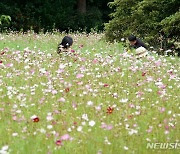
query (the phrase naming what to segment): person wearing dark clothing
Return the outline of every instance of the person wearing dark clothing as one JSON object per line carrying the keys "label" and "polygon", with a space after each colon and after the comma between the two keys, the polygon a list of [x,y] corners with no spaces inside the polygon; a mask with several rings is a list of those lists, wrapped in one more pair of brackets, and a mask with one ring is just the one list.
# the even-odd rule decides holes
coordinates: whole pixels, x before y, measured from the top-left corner
{"label": "person wearing dark clothing", "polygon": [[58,55],[59,54],[62,52],[68,52],[73,43],[73,41],[72,37],[68,36],[66,36],[62,39],[61,43],[59,43],[57,51]]}
{"label": "person wearing dark clothing", "polygon": [[130,41],[131,47],[132,47],[136,49],[140,47],[145,47],[143,48],[147,49],[147,46],[139,39],[135,37],[137,36],[131,35],[128,37],[129,43]]}
{"label": "person wearing dark clothing", "polygon": [[137,36],[131,35],[128,37],[128,39],[132,48],[135,48],[135,55],[137,59],[144,57],[146,57],[148,55],[147,46],[139,39],[135,37]]}

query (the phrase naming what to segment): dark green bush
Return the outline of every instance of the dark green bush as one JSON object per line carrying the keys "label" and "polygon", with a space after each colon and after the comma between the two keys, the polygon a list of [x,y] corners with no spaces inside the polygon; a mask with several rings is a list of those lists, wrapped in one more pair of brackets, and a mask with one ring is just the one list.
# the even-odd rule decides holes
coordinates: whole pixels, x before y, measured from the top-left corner
{"label": "dark green bush", "polygon": [[[162,44],[162,40],[174,39],[175,37],[177,41],[180,37],[179,33],[180,29],[179,22],[180,18],[179,17],[179,11],[180,1],[178,0],[116,0],[113,2],[109,3],[109,6],[114,9],[114,11],[111,15],[111,19],[112,18],[109,22],[105,24],[105,28],[106,32],[105,33],[107,40],[113,41],[114,40],[119,40],[123,37],[127,37],[130,34],[134,34],[146,40],[149,44],[153,45]],[[160,38],[162,37],[163,39]]]}
{"label": "dark green bush", "polygon": [[76,31],[79,30],[84,30],[90,31],[92,28],[98,30],[103,30],[104,22],[109,20],[107,18],[110,9],[107,7],[107,3],[111,0],[87,0],[87,14],[80,14],[77,10],[77,0],[30,0],[32,1],[24,0],[0,0],[0,14],[4,14],[9,15],[12,19],[11,23],[9,26],[10,29],[16,31],[22,31],[20,30],[26,31],[31,29],[37,32],[41,31],[43,28],[43,31],[52,31],[53,29],[57,29],[61,31],[70,30]]}
{"label": "dark green bush", "polygon": [[0,27],[1,31],[7,30],[9,26],[11,21],[11,17],[6,15],[0,15]]}

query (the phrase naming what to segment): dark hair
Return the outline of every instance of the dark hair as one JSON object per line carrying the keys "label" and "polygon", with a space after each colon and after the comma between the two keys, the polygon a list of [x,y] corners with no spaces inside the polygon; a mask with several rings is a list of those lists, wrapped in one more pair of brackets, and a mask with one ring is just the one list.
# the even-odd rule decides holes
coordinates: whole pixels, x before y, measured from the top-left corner
{"label": "dark hair", "polygon": [[135,41],[136,40],[136,36],[132,35],[131,34],[128,38],[129,41]]}
{"label": "dark hair", "polygon": [[72,47],[73,41],[72,37],[68,36],[65,36],[62,40],[62,41],[59,45],[63,46],[62,47],[62,48],[66,48],[66,49],[70,47],[71,45]]}

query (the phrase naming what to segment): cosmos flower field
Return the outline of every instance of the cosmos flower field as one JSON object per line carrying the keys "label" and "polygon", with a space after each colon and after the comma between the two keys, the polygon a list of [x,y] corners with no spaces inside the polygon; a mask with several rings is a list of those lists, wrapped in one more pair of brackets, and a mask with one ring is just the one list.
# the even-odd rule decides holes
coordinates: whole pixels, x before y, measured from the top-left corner
{"label": "cosmos flower field", "polygon": [[74,38],[74,43],[70,54],[64,54],[60,56],[56,54],[57,45],[65,34],[39,34],[29,33],[25,34],[17,33],[11,33],[9,34],[0,34],[0,154],[8,153],[47,154],[65,154],[73,153],[92,154],[147,153],[179,153],[179,149],[147,149],[147,143],[180,143],[180,95],[180,59],[176,57],[163,57],[153,53],[147,57],[138,60],[130,53],[123,53],[124,48],[121,43],[108,43],[104,41],[102,34],[69,34]]}

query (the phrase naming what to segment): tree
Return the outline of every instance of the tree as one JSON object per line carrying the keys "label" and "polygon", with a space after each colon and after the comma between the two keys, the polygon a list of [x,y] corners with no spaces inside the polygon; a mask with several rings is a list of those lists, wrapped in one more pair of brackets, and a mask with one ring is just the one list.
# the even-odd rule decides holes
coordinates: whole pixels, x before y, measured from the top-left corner
{"label": "tree", "polygon": [[105,34],[107,39],[111,41],[116,40],[114,39],[118,40],[116,41],[121,40],[122,37],[126,37],[128,35],[132,32],[132,29],[131,29],[133,21],[132,17],[132,13],[133,9],[138,3],[139,2],[143,0],[114,0],[116,1],[112,2],[109,3],[109,7],[115,11],[109,16],[112,18],[109,22],[105,24]]}
{"label": "tree", "polygon": [[83,14],[84,13],[86,13],[86,0],[79,0],[77,1],[78,11]]}
{"label": "tree", "polygon": [[127,37],[128,35],[133,33],[134,34],[143,38],[147,41],[152,45],[157,44],[157,41],[160,41],[159,38],[162,34],[165,39],[172,37],[180,38],[179,33],[179,11],[180,1],[178,0],[116,0],[108,5],[115,10],[111,15],[111,20],[105,26],[106,34],[106,38],[109,40],[113,41],[114,39],[119,40],[123,37]]}
{"label": "tree", "polygon": [[30,29],[38,32],[43,30],[44,32],[48,31],[52,31],[52,29],[57,29],[61,31],[69,30],[76,31],[82,31],[86,30],[88,33],[92,30],[103,30],[104,26],[103,23],[109,20],[107,17],[110,12],[110,8],[107,7],[107,3],[112,0],[12,0],[0,0],[0,15],[8,15],[12,18],[10,25],[8,26],[11,30],[18,31],[22,30],[23,31],[27,31]]}
{"label": "tree", "polygon": [[11,17],[6,15],[1,15],[0,18],[0,31],[2,31],[7,30],[9,26],[11,21]]}

